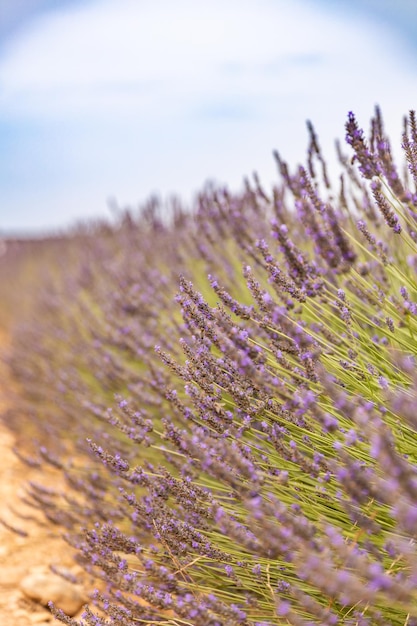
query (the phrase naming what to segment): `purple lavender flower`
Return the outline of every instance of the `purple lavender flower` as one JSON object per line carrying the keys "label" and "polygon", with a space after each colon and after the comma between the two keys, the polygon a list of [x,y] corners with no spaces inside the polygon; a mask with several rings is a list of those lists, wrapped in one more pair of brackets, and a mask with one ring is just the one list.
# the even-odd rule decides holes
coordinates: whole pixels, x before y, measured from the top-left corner
{"label": "purple lavender flower", "polygon": [[47,488],[34,479],[28,485],[26,500],[63,528],[89,578],[97,579],[99,589],[80,621],[51,608],[56,618],[67,624],[187,623],[196,626],[247,626],[285,623],[303,626],[309,624],[412,625],[415,620],[417,487],[416,422],[417,379],[416,374],[416,193],[410,186],[417,177],[417,127],[414,113],[409,114],[403,141],[409,174],[400,175],[377,108],[368,139],[349,112],[345,137],[354,154],[353,162],[338,149],[343,175],[333,186],[311,124],[307,164],[293,170],[277,155],[280,179],[269,192],[255,175],[238,194],[210,185],[198,195],[194,212],[186,212],[176,200],[168,211],[152,198],[138,215],[127,211],[113,224],[91,226],[58,242],[10,243],[11,258],[0,265],[0,286],[19,276],[45,275],[33,286],[25,279],[34,318],[16,333],[11,364],[22,390],[17,413],[6,420],[34,438],[20,460],[62,478],[67,488]]}

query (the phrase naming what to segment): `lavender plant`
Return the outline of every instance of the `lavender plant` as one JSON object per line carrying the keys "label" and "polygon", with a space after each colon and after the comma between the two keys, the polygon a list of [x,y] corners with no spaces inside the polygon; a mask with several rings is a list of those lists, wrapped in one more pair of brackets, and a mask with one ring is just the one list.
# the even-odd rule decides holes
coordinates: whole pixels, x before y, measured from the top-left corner
{"label": "lavender plant", "polygon": [[169,221],[159,215],[157,202],[152,200],[138,218],[126,212],[115,227],[99,226],[66,240],[68,263],[36,305],[37,319],[16,337],[13,366],[28,396],[40,443],[29,462],[49,463],[61,469],[72,492],[54,493],[32,484],[31,502],[67,530],[66,539],[78,549],[78,560],[97,580],[97,592],[80,621],[50,607],[57,619],[72,626],[154,624],[197,626],[417,625],[417,606],[416,339],[417,327],[417,125],[414,111],[406,118],[402,144],[407,165],[402,173],[397,169],[378,109],[367,139],[351,112],[345,128],[349,154],[337,147],[342,173],[337,190],[332,184],[312,125],[306,166],[293,170],[276,154],[280,182],[268,193],[256,175],[239,195],[209,187],[200,194],[194,212],[186,213],[175,203]]}

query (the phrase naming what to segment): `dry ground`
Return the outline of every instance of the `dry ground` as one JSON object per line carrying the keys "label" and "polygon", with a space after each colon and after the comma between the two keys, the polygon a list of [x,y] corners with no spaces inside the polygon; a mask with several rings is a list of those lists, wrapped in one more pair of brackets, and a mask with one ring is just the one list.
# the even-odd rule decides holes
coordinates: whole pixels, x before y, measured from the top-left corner
{"label": "dry ground", "polygon": [[[19,588],[21,580],[37,567],[54,565],[74,568],[71,551],[61,536],[60,529],[51,524],[45,522],[39,514],[20,500],[25,492],[25,483],[29,480],[40,480],[39,471],[30,469],[19,461],[12,451],[15,444],[14,437],[0,421],[0,518],[25,532],[27,536],[19,536],[0,523],[0,626],[20,626],[56,624],[48,610],[41,605],[25,597]],[[8,378],[6,369],[0,359],[0,414],[9,408],[11,400],[10,389],[11,382]],[[0,334],[0,344],[2,348],[7,347],[7,336]]]}

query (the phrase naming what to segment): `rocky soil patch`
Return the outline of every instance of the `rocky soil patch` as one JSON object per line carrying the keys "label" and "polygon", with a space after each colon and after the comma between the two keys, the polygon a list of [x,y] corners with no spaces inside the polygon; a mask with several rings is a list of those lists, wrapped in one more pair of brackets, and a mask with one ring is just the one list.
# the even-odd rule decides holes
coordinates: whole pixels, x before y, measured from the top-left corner
{"label": "rocky soil patch", "polygon": [[[44,626],[55,622],[46,605],[49,600],[53,600],[57,606],[78,617],[82,614],[82,606],[87,600],[87,595],[81,586],[73,584],[65,579],[82,573],[74,564],[72,550],[62,537],[61,529],[45,521],[41,513],[22,502],[25,492],[25,485],[29,479],[45,483],[45,475],[22,464],[13,452],[15,441],[14,437],[0,421],[0,622],[1,626]],[[0,366],[0,414],[9,409],[6,391],[11,387],[5,369]],[[66,578],[59,575],[55,571],[61,571]],[[0,338],[3,345],[5,340]]]}

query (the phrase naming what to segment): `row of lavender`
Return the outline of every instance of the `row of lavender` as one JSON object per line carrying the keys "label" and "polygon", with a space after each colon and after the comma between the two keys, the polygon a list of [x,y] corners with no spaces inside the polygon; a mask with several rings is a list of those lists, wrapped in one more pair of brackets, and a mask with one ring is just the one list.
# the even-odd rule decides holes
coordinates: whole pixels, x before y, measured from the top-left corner
{"label": "row of lavender", "polygon": [[307,165],[292,172],[277,154],[280,182],[269,192],[255,176],[240,195],[208,187],[201,195],[192,215],[173,205],[170,220],[160,218],[157,202],[150,202],[138,219],[125,212],[114,227],[99,225],[68,238],[55,254],[57,265],[45,282],[35,307],[36,318],[16,333],[13,368],[23,385],[30,412],[30,431],[41,443],[28,463],[50,463],[61,470],[72,490],[61,494],[32,484],[31,499],[54,521],[67,528],[67,540],[77,548],[79,561],[99,582],[95,600],[79,622],[52,608],[63,623],[97,625],[169,624],[179,626],[388,624],[417,625],[417,474],[416,470],[417,238],[417,125],[411,112],[405,127],[403,146],[408,167],[400,174],[396,169],[378,110],[367,142],[351,113],[346,126],[349,155],[338,149],[343,173],[336,186],[332,186],[312,127]]}

